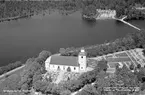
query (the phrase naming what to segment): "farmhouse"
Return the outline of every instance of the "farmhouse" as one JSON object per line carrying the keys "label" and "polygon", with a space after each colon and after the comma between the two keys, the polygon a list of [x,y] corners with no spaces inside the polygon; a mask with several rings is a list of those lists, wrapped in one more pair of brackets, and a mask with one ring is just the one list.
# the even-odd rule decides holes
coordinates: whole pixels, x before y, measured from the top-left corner
{"label": "farmhouse", "polygon": [[78,57],[69,56],[65,56],[53,55],[48,58],[47,59],[45,62],[45,67],[48,72],[50,70],[55,71],[61,70],[75,72],[86,71],[87,66],[87,62],[86,53],[84,49],[81,49],[80,54],[79,52]]}

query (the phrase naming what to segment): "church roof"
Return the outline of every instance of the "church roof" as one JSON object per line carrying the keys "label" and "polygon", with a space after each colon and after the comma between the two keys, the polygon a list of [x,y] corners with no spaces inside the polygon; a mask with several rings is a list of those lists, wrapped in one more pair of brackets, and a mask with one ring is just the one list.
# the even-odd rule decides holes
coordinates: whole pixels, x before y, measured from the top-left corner
{"label": "church roof", "polygon": [[55,65],[60,65],[73,66],[79,66],[78,62],[78,58],[77,57],[67,56],[60,56],[56,55],[58,56],[51,56],[51,59],[50,64]]}

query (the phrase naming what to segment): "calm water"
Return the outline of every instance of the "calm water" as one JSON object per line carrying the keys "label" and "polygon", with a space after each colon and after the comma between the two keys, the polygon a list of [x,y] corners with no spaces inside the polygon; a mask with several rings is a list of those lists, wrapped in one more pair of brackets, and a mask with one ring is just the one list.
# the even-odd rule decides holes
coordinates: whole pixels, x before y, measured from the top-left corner
{"label": "calm water", "polygon": [[136,30],[122,23],[120,23],[114,20],[100,20],[95,22],[91,22],[85,21],[81,18],[79,11],[68,16],[64,16],[60,15],[57,13],[53,13],[50,15],[46,16],[42,18],[38,17],[35,17],[31,19],[23,19],[21,20],[8,22],[0,23],[0,66],[20,60],[35,56],[40,52],[43,50],[48,50],[52,52],[53,53],[58,52],[60,48],[65,47],[63,48],[74,46],[72,47],[77,47],[102,43],[106,40],[113,40],[117,38],[125,36],[125,35],[130,32],[136,31]]}

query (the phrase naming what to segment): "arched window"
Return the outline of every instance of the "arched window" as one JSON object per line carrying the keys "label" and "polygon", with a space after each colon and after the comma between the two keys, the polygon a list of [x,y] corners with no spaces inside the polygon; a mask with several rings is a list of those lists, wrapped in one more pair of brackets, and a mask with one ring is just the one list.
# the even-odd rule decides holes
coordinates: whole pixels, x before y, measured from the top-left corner
{"label": "arched window", "polygon": [[63,70],[65,70],[65,66],[63,66]]}
{"label": "arched window", "polygon": [[68,72],[71,72],[71,68],[69,66],[67,69]]}
{"label": "arched window", "polygon": [[60,70],[60,66],[58,66],[57,70]]}
{"label": "arched window", "polygon": [[75,66],[74,69],[75,70],[76,70]]}

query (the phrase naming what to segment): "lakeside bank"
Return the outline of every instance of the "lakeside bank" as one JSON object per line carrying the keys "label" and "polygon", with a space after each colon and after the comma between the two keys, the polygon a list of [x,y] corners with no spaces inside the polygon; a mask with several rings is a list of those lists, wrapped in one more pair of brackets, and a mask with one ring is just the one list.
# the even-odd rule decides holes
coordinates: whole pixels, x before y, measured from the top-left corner
{"label": "lakeside bank", "polygon": [[0,22],[8,21],[15,20],[23,18],[31,17],[31,16],[35,14],[30,14],[28,15],[22,16],[18,16],[5,18],[0,19]]}
{"label": "lakeside bank", "polygon": [[2,18],[1,17],[0,22],[10,21],[15,20],[26,18],[33,17],[40,15],[44,15],[42,16],[49,14],[53,11],[56,11],[53,9],[49,9],[45,10],[42,10],[44,11],[31,13],[25,15],[12,17]]}
{"label": "lakeside bank", "polygon": [[16,68],[3,74],[1,75],[0,76],[0,80],[7,76],[8,76],[17,71],[25,67],[25,65],[23,65],[21,66]]}
{"label": "lakeside bank", "polygon": [[52,12],[59,11],[57,12],[63,15],[67,15],[72,14],[72,13],[78,11],[76,10],[65,11],[54,9],[46,9],[48,10],[44,10],[40,12],[36,12],[25,15],[21,16],[10,17],[6,18],[1,18],[0,20],[0,24],[2,22],[16,20],[26,18],[32,17],[33,19],[33,17],[41,15],[41,16],[50,15]]}

